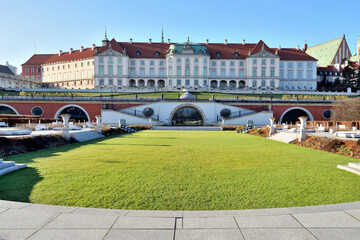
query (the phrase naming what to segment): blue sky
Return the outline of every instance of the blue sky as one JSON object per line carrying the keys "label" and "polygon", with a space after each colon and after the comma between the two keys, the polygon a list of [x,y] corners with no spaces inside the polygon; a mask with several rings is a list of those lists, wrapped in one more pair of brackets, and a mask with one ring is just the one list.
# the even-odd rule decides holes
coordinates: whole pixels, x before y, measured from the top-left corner
{"label": "blue sky", "polygon": [[161,24],[163,24],[165,41],[170,38],[172,42],[184,42],[189,35],[191,42],[204,42],[208,39],[212,42],[223,42],[225,38],[230,42],[241,42],[243,38],[248,42],[257,42],[261,39],[271,47],[295,47],[300,44],[301,48],[305,41],[311,46],[338,38],[345,34],[352,53],[360,31],[353,9],[358,9],[358,1],[346,1],[347,6],[342,2],[330,0],[326,1],[314,0],[297,1],[293,0],[263,0],[243,1],[237,0],[217,1],[187,0],[175,1],[145,0],[123,1],[89,1],[79,0],[65,1],[16,0],[10,1],[0,0],[1,9],[0,20],[0,65],[7,61],[18,67],[35,53],[57,53],[60,49],[67,52],[70,47],[77,49],[82,45],[89,48],[93,42],[99,46],[104,35],[104,27],[106,25],[109,39],[114,38],[118,41],[127,41],[132,38],[136,41],[147,42],[150,37],[155,41],[160,41],[161,31]]}

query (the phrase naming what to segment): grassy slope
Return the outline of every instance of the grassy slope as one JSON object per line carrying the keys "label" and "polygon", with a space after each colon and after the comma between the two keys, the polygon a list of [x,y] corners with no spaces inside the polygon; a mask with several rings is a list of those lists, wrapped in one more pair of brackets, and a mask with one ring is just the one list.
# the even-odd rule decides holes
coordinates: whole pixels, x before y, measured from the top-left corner
{"label": "grassy slope", "polygon": [[359,176],[337,169],[335,165],[348,163],[351,159],[333,154],[282,143],[258,137],[228,132],[162,131],[143,131],[135,134],[119,136],[82,145],[80,144],[7,158],[19,162],[29,162],[29,168],[0,177],[0,199],[27,201],[36,203],[94,207],[134,209],[183,210],[204,210],[282,207],[347,202],[360,200]]}

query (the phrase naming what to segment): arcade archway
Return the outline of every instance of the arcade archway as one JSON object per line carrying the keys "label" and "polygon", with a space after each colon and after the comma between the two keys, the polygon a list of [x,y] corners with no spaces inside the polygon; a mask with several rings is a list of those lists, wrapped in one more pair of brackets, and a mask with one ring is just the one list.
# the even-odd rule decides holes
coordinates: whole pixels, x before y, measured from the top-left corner
{"label": "arcade archway", "polygon": [[194,107],[190,106],[184,106],[177,109],[176,110],[172,116],[171,121],[171,125],[174,126],[201,126],[204,124],[204,120],[202,115],[200,111]]}
{"label": "arcade archway", "polygon": [[308,120],[313,121],[314,119],[311,113],[307,110],[303,108],[298,107],[294,107],[289,109],[283,113],[280,119],[280,123],[284,123],[295,124],[298,120],[299,122],[299,117],[303,116],[307,116],[308,118]]}

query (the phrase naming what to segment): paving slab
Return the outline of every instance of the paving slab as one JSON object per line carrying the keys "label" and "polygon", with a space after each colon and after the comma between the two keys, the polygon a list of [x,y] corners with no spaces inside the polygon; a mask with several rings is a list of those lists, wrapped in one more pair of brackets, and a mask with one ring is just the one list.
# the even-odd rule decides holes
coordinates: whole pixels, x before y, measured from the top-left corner
{"label": "paving slab", "polygon": [[129,230],[111,229],[104,239],[107,240],[173,240],[174,230]]}
{"label": "paving slab", "polygon": [[117,218],[117,216],[111,216],[91,215],[69,214],[62,214],[45,226],[45,228],[54,228],[58,229],[61,228],[86,228],[84,229],[91,228],[110,228],[113,224]]}
{"label": "paving slab", "polygon": [[5,208],[0,208],[0,214],[6,211],[7,210],[9,209]]}
{"label": "paving slab", "polygon": [[18,209],[20,209],[26,207],[30,205],[32,205],[32,203],[15,202],[13,201],[0,200],[0,208]]}
{"label": "paving slab", "polygon": [[290,215],[277,215],[273,216],[253,216],[239,217],[235,217],[236,220],[240,228],[302,228],[302,225],[298,222]]}
{"label": "paving slab", "polygon": [[25,239],[32,235],[36,230],[26,229],[0,229],[0,240],[14,240]]}
{"label": "paving slab", "polygon": [[238,216],[236,211],[234,210],[217,210],[215,211],[184,211],[183,214],[184,217],[196,217],[194,218],[203,217],[229,217]]}
{"label": "paving slab", "polygon": [[36,204],[32,204],[23,208],[24,210],[41,211],[51,212],[60,213],[69,213],[77,209],[77,207],[64,206],[50,205]]}
{"label": "paving slab", "polygon": [[236,211],[239,217],[240,216],[249,216],[274,215],[281,215],[294,213],[289,209],[287,208],[271,208],[269,209],[256,209],[238,210]]}
{"label": "paving slab", "polygon": [[345,212],[346,212],[352,216],[358,219],[359,221],[360,219],[360,209],[354,209],[352,210],[345,210]]}
{"label": "paving slab", "polygon": [[337,211],[349,209],[360,209],[360,202],[350,202],[348,203],[333,204],[323,205],[308,206],[298,207],[289,207],[288,209],[294,213],[305,213],[320,212],[324,212]]}
{"label": "paving slab", "polygon": [[352,217],[346,213],[342,211],[336,211],[332,212],[325,212],[313,213],[295,214],[293,215],[300,223],[306,227],[332,228],[351,227],[360,227],[360,221]]}
{"label": "paving slab", "polygon": [[239,230],[240,229],[190,229],[192,230],[187,229],[183,229],[181,230],[176,230],[175,236],[175,240],[228,240],[242,240],[244,239],[241,234]]}
{"label": "paving slab", "polygon": [[174,229],[175,225],[175,218],[158,218],[148,217],[144,218],[138,217],[121,217],[116,220],[116,221],[112,228],[134,229]]}
{"label": "paving slab", "polygon": [[245,238],[245,239],[258,240],[316,240],[316,238],[310,233],[305,229],[303,228],[297,229],[292,228],[288,229],[242,229],[242,232]]}
{"label": "paving slab", "polygon": [[41,230],[37,232],[32,236],[28,239],[31,240],[42,240],[46,239],[67,240],[71,239],[82,240],[102,240],[108,231],[107,229],[41,229]]}
{"label": "paving slab", "polygon": [[233,217],[219,217],[213,218],[208,217],[204,218],[184,218],[183,221],[183,228],[186,229],[237,229],[238,227]]}
{"label": "paving slab", "polygon": [[183,216],[183,212],[181,211],[162,211],[144,210],[130,210],[126,215],[126,216],[137,217],[181,217]]}
{"label": "paving slab", "polygon": [[360,228],[309,228],[308,230],[313,234],[320,240],[359,240],[360,238]]}
{"label": "paving slab", "polygon": [[92,208],[86,208],[80,207],[70,213],[73,214],[80,214],[85,215],[83,214],[94,215],[109,215],[120,216],[124,216],[130,211],[128,210],[124,210],[110,209]]}
{"label": "paving slab", "polygon": [[22,229],[36,229],[40,228],[59,215],[56,213],[48,212],[32,211],[13,209],[11,209],[1,214],[0,215],[0,227],[3,229],[15,229],[13,228]]}

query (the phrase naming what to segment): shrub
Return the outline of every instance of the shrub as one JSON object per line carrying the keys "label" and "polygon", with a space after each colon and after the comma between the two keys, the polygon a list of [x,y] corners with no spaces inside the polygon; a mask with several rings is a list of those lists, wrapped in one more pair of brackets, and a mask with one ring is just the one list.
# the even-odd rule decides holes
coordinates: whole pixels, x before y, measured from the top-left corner
{"label": "shrub", "polygon": [[221,131],[235,131],[243,129],[244,127],[243,125],[239,126],[240,125],[222,125],[219,127],[223,130]]}
{"label": "shrub", "polygon": [[119,135],[124,133],[124,130],[119,127],[114,128],[106,127],[103,126],[102,129],[102,134],[107,137],[110,136]]}
{"label": "shrub", "polygon": [[255,128],[251,129],[246,132],[248,134],[258,136],[264,137],[268,137],[270,133],[270,128],[266,126],[267,127],[259,128],[261,129]]}
{"label": "shrub", "polygon": [[135,124],[137,125],[132,125],[128,126],[128,127],[133,129],[137,131],[142,130],[150,130],[152,129],[152,125],[150,124]]}

